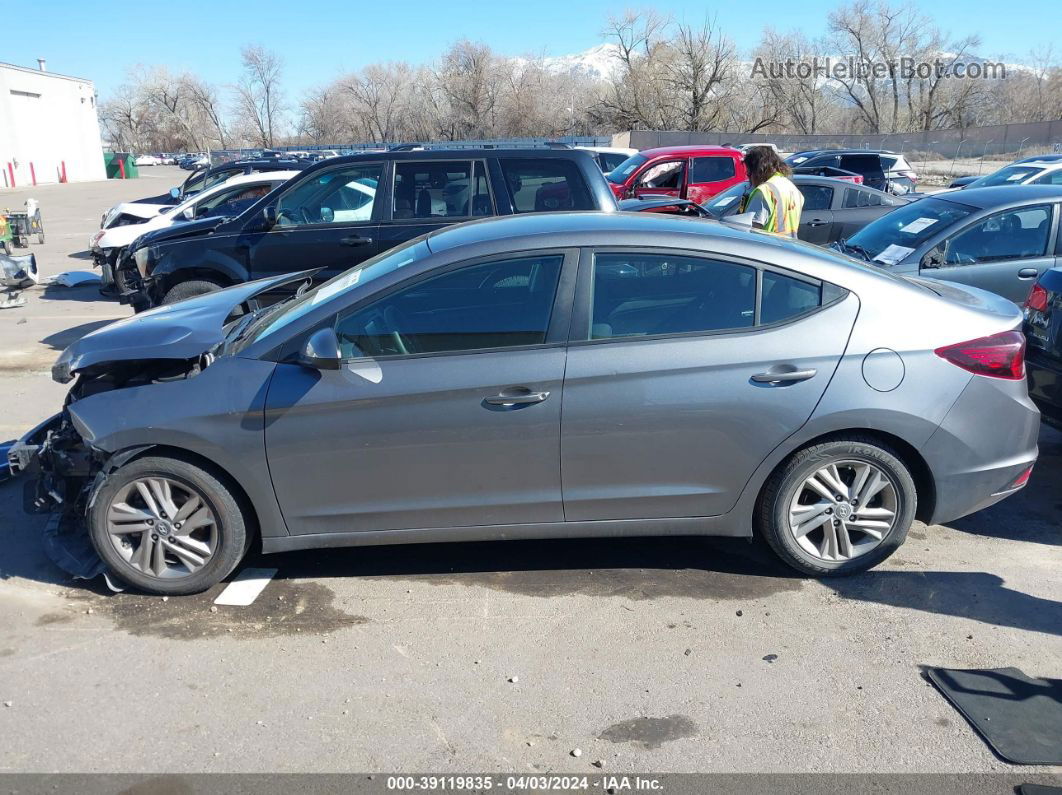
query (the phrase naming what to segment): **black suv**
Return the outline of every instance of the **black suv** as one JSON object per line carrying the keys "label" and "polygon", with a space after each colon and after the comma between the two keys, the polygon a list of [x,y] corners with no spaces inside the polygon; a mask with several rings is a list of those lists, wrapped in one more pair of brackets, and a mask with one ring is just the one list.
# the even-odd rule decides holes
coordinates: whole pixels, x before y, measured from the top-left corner
{"label": "black suv", "polygon": [[859,150],[829,149],[797,152],[785,160],[793,168],[794,173],[819,176],[838,176],[829,169],[838,169],[862,175],[864,179],[863,184],[876,189],[899,195],[915,192],[918,178],[913,168],[902,154],[883,150]]}
{"label": "black suv", "polygon": [[126,249],[115,272],[121,300],[138,311],[249,280],[312,268],[323,268],[317,278],[327,279],[403,242],[450,224],[492,216],[545,211],[584,210],[616,211],[616,202],[599,168],[587,152],[576,150],[533,149],[393,151],[333,158],[312,165],[235,218],[208,218],[146,233]]}

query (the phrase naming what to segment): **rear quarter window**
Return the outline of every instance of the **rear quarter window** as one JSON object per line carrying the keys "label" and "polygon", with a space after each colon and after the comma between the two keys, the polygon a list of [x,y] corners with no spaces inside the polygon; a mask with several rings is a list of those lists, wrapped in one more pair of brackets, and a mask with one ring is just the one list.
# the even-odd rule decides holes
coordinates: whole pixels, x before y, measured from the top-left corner
{"label": "rear quarter window", "polygon": [[583,175],[577,164],[569,160],[559,159],[548,160],[540,159],[502,158],[500,164],[514,209],[518,213],[597,209]]}

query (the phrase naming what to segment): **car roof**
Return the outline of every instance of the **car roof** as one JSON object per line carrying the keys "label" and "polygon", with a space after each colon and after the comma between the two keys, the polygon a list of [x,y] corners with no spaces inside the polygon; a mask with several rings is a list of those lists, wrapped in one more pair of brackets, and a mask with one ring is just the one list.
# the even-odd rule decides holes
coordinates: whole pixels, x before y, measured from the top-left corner
{"label": "car roof", "polygon": [[991,208],[998,205],[1019,204],[1026,201],[1062,199],[1062,186],[1042,185],[1000,185],[980,188],[966,188],[961,191],[948,192],[938,197],[934,194],[927,194],[925,198],[934,198],[981,209]]}
{"label": "car roof", "polygon": [[1038,159],[1031,159],[1009,164],[1000,168],[1009,168],[1014,166],[1031,167],[1037,167],[1051,170],[1058,169],[1062,169],[1062,161]]}
{"label": "car roof", "polygon": [[204,192],[212,192],[215,188],[226,186],[230,187],[236,185],[266,181],[274,181],[278,179],[285,180],[297,175],[302,174],[300,170],[292,169],[272,170],[249,174],[238,174],[221,183],[208,189]]}
{"label": "car roof", "polygon": [[481,158],[486,157],[548,159],[569,159],[584,158],[591,159],[591,155],[585,150],[568,148],[467,148],[434,149],[410,149],[369,152],[330,158],[311,165],[311,168],[329,167],[350,162],[389,160],[447,160]]}
{"label": "car roof", "polygon": [[670,155],[682,155],[693,156],[698,154],[711,155],[727,154],[742,157],[742,152],[736,148],[716,145],[682,145],[680,146],[669,146],[643,150],[639,153],[649,158]]}

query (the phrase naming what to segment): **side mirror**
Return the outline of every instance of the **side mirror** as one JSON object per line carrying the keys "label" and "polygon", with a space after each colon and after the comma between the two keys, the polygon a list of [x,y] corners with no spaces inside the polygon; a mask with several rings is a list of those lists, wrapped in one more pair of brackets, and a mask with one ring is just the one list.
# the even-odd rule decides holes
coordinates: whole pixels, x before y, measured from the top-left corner
{"label": "side mirror", "polygon": [[320,370],[339,370],[341,358],[338,339],[333,328],[322,328],[312,334],[305,342],[297,358],[298,363],[309,368]]}
{"label": "side mirror", "polygon": [[267,231],[273,228],[277,223],[277,214],[275,206],[267,206],[262,209],[262,214],[264,229]]}
{"label": "side mirror", "polygon": [[169,191],[170,198],[179,199],[181,194],[179,187],[172,187]]}

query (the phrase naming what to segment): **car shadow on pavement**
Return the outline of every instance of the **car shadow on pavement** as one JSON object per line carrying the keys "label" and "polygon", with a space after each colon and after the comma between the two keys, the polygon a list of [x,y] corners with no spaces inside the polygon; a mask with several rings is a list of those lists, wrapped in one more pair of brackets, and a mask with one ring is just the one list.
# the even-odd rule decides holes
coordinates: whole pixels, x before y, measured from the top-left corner
{"label": "car shadow on pavement", "polygon": [[106,320],[94,321],[59,331],[42,338],[40,342],[57,351],[63,351],[71,344],[90,333],[114,322],[111,318]]}
{"label": "car shadow on pavement", "polygon": [[1033,631],[1062,636],[1062,603],[1028,594],[1006,587],[1003,579],[997,575],[984,572],[963,572],[875,570],[855,577],[825,580],[823,584],[844,598],[943,615],[965,618],[993,625]]}
{"label": "car shadow on pavement", "polygon": [[68,287],[55,284],[46,284],[40,295],[42,301],[73,301],[85,303],[92,302],[117,303],[115,298],[102,295],[99,291],[100,287],[99,282],[90,282],[85,284]]}

